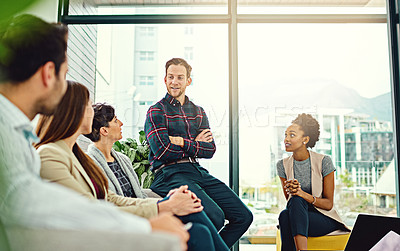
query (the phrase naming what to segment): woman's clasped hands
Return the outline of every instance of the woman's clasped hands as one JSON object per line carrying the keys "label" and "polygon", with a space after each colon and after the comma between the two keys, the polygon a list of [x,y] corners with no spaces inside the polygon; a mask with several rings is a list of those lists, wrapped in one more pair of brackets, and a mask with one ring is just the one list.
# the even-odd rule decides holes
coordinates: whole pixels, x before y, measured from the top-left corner
{"label": "woman's clasped hands", "polygon": [[302,191],[300,182],[296,179],[292,179],[294,180],[287,180],[285,181],[285,185],[286,193],[291,195],[294,196],[296,195],[302,197],[300,196],[303,191]]}

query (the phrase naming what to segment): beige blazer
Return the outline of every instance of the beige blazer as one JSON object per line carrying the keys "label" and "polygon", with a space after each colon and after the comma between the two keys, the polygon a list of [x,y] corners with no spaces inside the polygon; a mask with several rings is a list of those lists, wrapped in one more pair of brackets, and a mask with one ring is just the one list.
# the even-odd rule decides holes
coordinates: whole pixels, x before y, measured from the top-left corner
{"label": "beige blazer", "polygon": [[[93,184],[88,175],[80,163],[66,143],[62,140],[56,142],[47,144],[39,147],[38,152],[41,159],[41,165],[40,176],[44,179],[54,182],[69,188],[90,199],[96,200],[96,192]],[[109,190],[107,191],[105,200],[114,204],[122,210],[145,218],[149,218],[158,215],[157,203],[158,199],[152,198],[143,199],[135,198],[131,198],[120,196]]]}
{"label": "beige blazer", "polygon": [[[325,155],[321,154],[311,151],[309,151],[310,155],[311,169],[311,179],[312,195],[318,198],[322,198],[323,188],[322,164],[322,161]],[[293,155],[283,159],[283,164],[287,178],[287,180],[294,179],[293,162]],[[316,207],[315,207],[318,211],[327,216],[343,224],[347,228],[340,217],[334,206],[333,206],[331,210],[326,210]],[[291,195],[287,198],[290,199]]]}

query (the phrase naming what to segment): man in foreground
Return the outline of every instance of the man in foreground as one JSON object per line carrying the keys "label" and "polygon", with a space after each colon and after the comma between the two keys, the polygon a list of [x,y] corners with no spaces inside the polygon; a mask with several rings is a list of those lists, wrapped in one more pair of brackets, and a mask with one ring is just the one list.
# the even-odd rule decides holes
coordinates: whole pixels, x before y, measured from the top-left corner
{"label": "man in foreground", "polygon": [[38,141],[30,121],[39,113],[48,115],[52,114],[66,91],[66,74],[68,69],[66,53],[67,47],[67,29],[64,25],[49,24],[40,19],[30,15],[21,15],[0,24],[0,212],[0,218],[4,225],[6,232],[11,228],[18,227],[37,229],[50,229],[104,231],[124,233],[141,234],[150,233],[154,231],[162,231],[171,233],[180,237],[182,249],[186,249],[187,233],[180,221],[171,215],[164,215],[148,220],[121,212],[107,203],[92,202],[65,188],[41,180],[39,175],[40,165],[40,158],[31,144]]}

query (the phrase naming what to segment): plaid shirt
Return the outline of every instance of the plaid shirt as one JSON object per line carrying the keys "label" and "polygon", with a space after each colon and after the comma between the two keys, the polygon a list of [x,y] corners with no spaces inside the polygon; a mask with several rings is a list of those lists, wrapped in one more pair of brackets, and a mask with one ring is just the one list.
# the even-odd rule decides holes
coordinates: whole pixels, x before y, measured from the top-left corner
{"label": "plaid shirt", "polygon": [[[163,164],[181,159],[187,157],[212,158],[216,150],[215,141],[210,142],[212,143],[196,141],[194,140],[200,132],[205,129],[209,129],[209,124],[208,119],[202,107],[196,105],[190,101],[186,95],[184,105],[167,93],[165,97],[154,105],[150,107],[146,115],[145,128],[146,137],[150,147],[149,160],[152,166],[153,171]],[[181,136],[184,140],[184,146],[181,147],[170,142],[169,136]]]}

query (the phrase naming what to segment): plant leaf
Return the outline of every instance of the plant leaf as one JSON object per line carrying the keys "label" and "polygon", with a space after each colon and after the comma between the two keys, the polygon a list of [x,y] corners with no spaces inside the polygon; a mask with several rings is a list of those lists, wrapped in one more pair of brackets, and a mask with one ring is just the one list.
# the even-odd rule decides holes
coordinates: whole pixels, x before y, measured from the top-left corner
{"label": "plant leaf", "polygon": [[143,146],[144,143],[142,142],[145,142],[146,138],[145,132],[142,130],[140,131],[139,132],[139,141]]}
{"label": "plant leaf", "polygon": [[121,152],[121,143],[118,141],[116,141],[113,145],[114,150],[115,150],[119,152]]}
{"label": "plant leaf", "polygon": [[135,149],[137,148],[138,144],[136,140],[131,138],[127,138],[127,144],[131,147]]}
{"label": "plant leaf", "polygon": [[150,187],[154,180],[154,173],[152,171],[148,170],[147,170],[146,174],[147,174],[143,182],[142,187],[145,188],[150,188]]}
{"label": "plant leaf", "polygon": [[131,147],[126,143],[123,143],[122,146],[122,148],[124,152],[124,154],[128,154]]}
{"label": "plant leaf", "polygon": [[28,9],[36,2],[40,2],[37,0],[17,0],[19,1],[11,0],[1,0],[0,3],[0,20],[2,21],[7,19],[18,13],[24,13],[24,10]]}
{"label": "plant leaf", "polygon": [[142,165],[139,163],[133,163],[133,168],[135,171],[136,173],[137,171],[137,169]]}
{"label": "plant leaf", "polygon": [[146,166],[149,165],[150,167],[150,163],[149,160],[145,159],[146,160],[142,160],[140,163]]}
{"label": "plant leaf", "polygon": [[142,175],[145,171],[145,166],[140,164],[139,162],[139,166],[136,170],[137,174],[140,175],[138,174]]}
{"label": "plant leaf", "polygon": [[128,157],[129,157],[132,163],[135,162],[136,154],[137,156],[137,151],[135,149],[131,148],[130,148],[128,153]]}
{"label": "plant leaf", "polygon": [[149,146],[146,140],[145,132],[143,130],[139,132],[139,139],[140,145],[138,145],[137,141],[131,138],[127,138],[126,141],[116,141],[113,146],[114,149],[124,154],[131,160],[133,168],[137,175],[140,183],[142,187],[146,188],[150,187],[154,179],[154,174],[150,170],[150,163],[148,159],[149,154],[150,150]]}
{"label": "plant leaf", "polygon": [[147,146],[139,146],[138,149],[139,153],[140,151],[141,159],[139,161],[143,160],[148,159],[149,153],[149,148],[148,150]]}

